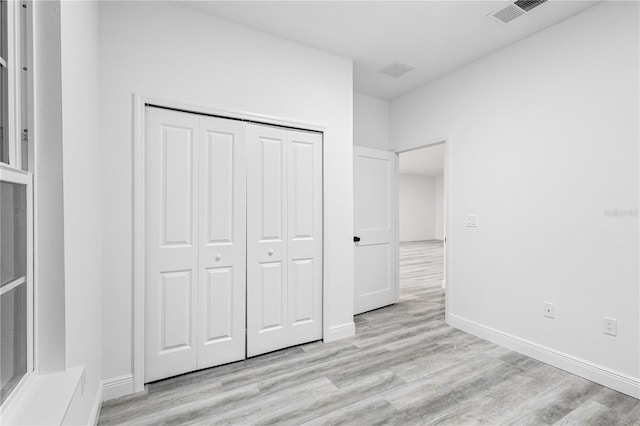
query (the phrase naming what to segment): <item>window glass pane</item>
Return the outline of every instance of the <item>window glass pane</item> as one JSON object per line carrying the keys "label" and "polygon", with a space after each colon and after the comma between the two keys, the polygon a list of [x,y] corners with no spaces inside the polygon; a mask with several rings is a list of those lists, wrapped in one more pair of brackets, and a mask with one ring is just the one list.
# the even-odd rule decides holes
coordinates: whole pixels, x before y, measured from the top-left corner
{"label": "window glass pane", "polygon": [[0,162],[7,163],[9,162],[9,150],[8,125],[8,113],[7,109],[8,103],[8,76],[7,69],[0,64]]}
{"label": "window glass pane", "polygon": [[0,379],[1,387],[0,398],[3,403],[11,391],[26,372],[27,366],[27,304],[26,291],[27,287],[26,278],[27,231],[26,216],[26,185],[6,182],[0,182],[0,289],[1,293],[0,298]]}
{"label": "window glass pane", "polygon": [[0,63],[0,162],[8,163],[8,131],[7,127],[8,121],[7,111],[8,99],[8,91],[7,58],[7,41],[8,37],[7,20],[7,4],[6,0],[0,0],[0,57],[2,60]]}
{"label": "window glass pane", "polygon": [[0,182],[0,239],[1,243],[0,250],[1,265],[0,270],[0,286],[3,287],[26,275],[27,238],[26,233],[26,186],[7,182]]}
{"label": "window glass pane", "polygon": [[0,161],[9,164],[9,134],[7,126],[9,122],[9,117],[7,114],[7,104],[9,100],[9,95],[7,83],[7,69],[0,64]]}
{"label": "window glass pane", "polygon": [[26,282],[0,296],[0,380],[1,384],[0,403],[4,402],[7,397],[27,371],[27,313]]}
{"label": "window glass pane", "polygon": [[20,7],[20,44],[21,72],[20,70],[21,78],[20,98],[21,102],[21,115],[20,113],[22,136],[22,152],[21,156],[22,162],[22,170],[28,171],[30,166],[29,161],[29,149],[30,151],[28,130],[29,128],[29,109],[30,105],[29,96],[29,73],[27,72],[31,67],[29,64],[29,42],[28,31],[29,25],[28,12],[28,8]]}
{"label": "window glass pane", "polygon": [[6,60],[7,58],[7,37],[8,32],[7,25],[7,4],[6,0],[0,0],[0,57]]}

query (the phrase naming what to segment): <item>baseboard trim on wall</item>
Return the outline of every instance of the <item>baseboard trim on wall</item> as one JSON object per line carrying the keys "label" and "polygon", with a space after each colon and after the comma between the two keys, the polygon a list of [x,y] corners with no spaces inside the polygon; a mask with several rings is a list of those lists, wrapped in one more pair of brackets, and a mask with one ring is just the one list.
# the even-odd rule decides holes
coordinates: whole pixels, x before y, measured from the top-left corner
{"label": "baseboard trim on wall", "polygon": [[335,326],[329,328],[329,332],[324,336],[324,342],[330,342],[353,336],[355,335],[355,324],[353,321],[351,322]]}
{"label": "baseboard trim on wall", "polygon": [[89,420],[87,424],[90,425],[97,425],[102,405],[103,391],[103,386],[98,386],[98,390],[97,390],[91,410]]}
{"label": "baseboard trim on wall", "polygon": [[102,381],[102,401],[106,401],[112,399],[128,395],[134,393],[134,389],[133,374],[127,374],[121,376],[108,379]]}
{"label": "baseboard trim on wall", "polygon": [[505,347],[576,375],[634,397],[640,399],[640,379],[576,357],[555,350],[518,337],[469,320],[453,314],[449,314],[448,324],[463,331]]}

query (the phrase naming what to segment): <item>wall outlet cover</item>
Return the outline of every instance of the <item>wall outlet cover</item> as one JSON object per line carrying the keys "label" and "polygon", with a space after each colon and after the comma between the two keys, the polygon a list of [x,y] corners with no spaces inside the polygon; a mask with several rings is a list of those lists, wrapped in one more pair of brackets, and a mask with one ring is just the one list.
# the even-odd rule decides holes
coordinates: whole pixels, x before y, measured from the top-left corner
{"label": "wall outlet cover", "polygon": [[543,305],[544,312],[544,316],[548,318],[554,319],[555,317],[555,305],[552,303],[548,302],[544,302],[544,307]]}
{"label": "wall outlet cover", "polygon": [[617,336],[617,320],[612,318],[604,317],[603,318],[603,333],[609,335],[613,336]]}

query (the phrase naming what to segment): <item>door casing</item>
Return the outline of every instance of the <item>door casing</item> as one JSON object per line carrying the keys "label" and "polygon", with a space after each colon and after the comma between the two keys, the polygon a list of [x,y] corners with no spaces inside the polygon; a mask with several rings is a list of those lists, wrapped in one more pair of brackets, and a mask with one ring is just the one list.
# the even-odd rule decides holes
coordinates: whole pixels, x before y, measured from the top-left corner
{"label": "door casing", "polygon": [[[300,122],[278,117],[192,105],[174,101],[143,96],[135,94],[132,96],[133,112],[133,270],[133,296],[132,300],[133,312],[133,331],[132,346],[133,352],[132,393],[143,392],[144,388],[145,306],[145,164],[145,107],[151,106],[182,111],[191,113],[252,122],[269,125],[320,132],[325,135],[329,126],[314,123]],[[327,293],[324,288],[324,278],[327,274],[326,267],[326,262],[323,261],[322,270],[323,279],[322,322],[323,339],[329,335]],[[325,174],[325,152],[323,143],[322,162],[322,190],[324,207],[324,192],[326,187]],[[324,231],[323,233],[323,259],[325,258]],[[323,206],[322,218],[324,224],[326,213]]]}

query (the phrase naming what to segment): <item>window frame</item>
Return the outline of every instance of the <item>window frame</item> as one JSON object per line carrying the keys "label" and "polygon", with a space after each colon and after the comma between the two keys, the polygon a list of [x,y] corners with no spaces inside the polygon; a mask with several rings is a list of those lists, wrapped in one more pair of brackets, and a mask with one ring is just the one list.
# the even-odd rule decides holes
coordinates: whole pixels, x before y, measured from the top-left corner
{"label": "window frame", "polygon": [[33,274],[33,261],[34,257],[33,240],[33,178],[32,173],[12,168],[3,163],[0,163],[0,182],[5,182],[22,185],[26,185],[26,216],[27,262],[25,274],[25,282],[18,284],[14,288],[22,285],[26,286],[27,350],[27,366],[26,371],[11,391],[9,395],[0,407],[3,411],[8,406],[24,384],[34,372],[34,297]]}
{"label": "window frame", "polygon": [[[27,337],[27,366],[26,371],[0,406],[0,413],[5,413],[25,385],[34,375],[36,360],[35,335],[36,311],[34,293],[34,217],[33,164],[33,146],[29,131],[33,115],[32,88],[31,74],[32,12],[32,5],[30,0],[17,1],[11,0],[1,0],[6,6],[7,23],[6,36],[7,49],[4,66],[7,72],[7,136],[8,163],[0,162],[0,181],[26,186],[27,263],[24,283],[18,285],[26,285]],[[22,158],[24,143],[28,151],[26,158]]]}

